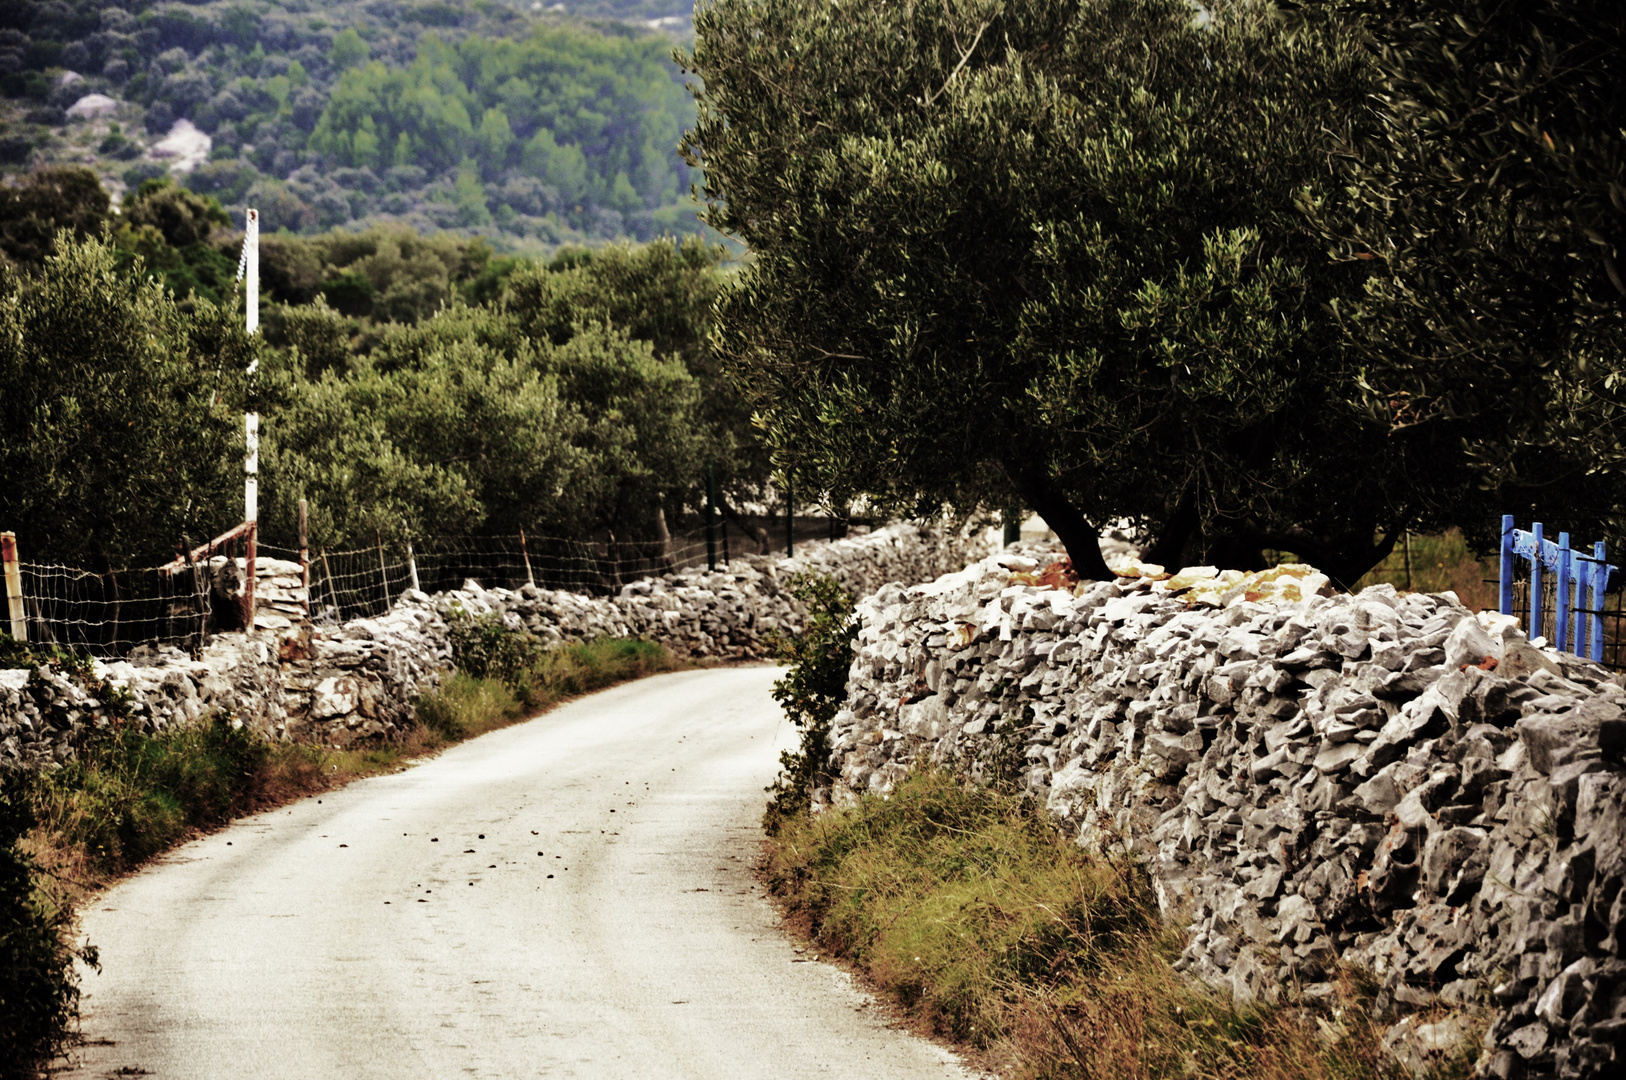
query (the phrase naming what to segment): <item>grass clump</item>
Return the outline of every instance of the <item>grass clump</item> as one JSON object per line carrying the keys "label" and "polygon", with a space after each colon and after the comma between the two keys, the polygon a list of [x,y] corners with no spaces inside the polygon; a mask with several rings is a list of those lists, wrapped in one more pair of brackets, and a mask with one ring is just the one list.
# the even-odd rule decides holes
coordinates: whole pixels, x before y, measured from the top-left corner
{"label": "grass clump", "polygon": [[[981,1047],[1007,1075],[1024,1078],[1355,1078],[1400,1076],[1380,1058],[1379,1027],[1364,1010],[1370,991],[1346,975],[1337,1011],[1317,1015],[1292,1006],[1233,1007],[1230,998],[1188,980],[1170,966],[1183,946],[1180,934],[1162,923],[1149,879],[1134,862],[1093,858],[1072,843],[1031,803],[939,771],[910,776],[888,799],[867,796],[853,809],[781,818],[770,844],[765,876],[792,918],[822,950],[850,959],[882,991],[937,1033]],[[1442,1073],[1466,1075],[1468,1059],[1450,1062]]]}
{"label": "grass clump", "polygon": [[[506,712],[511,716],[625,680],[674,669],[678,662],[664,645],[640,639],[602,638],[547,647],[527,631],[510,628],[498,614],[475,616],[456,610],[449,621],[449,636],[458,677],[504,688],[509,702],[492,689],[489,700],[477,706],[486,711]],[[471,708],[476,695],[467,682],[456,685],[451,692]]]}
{"label": "grass clump", "polygon": [[122,724],[107,739],[91,744],[60,769],[43,774],[36,784],[35,804],[42,826],[84,852],[86,860],[99,875],[115,874],[142,862],[186,837],[195,828],[213,826],[256,804],[257,789],[273,752],[271,744],[227,716],[214,714],[201,725],[153,735]]}

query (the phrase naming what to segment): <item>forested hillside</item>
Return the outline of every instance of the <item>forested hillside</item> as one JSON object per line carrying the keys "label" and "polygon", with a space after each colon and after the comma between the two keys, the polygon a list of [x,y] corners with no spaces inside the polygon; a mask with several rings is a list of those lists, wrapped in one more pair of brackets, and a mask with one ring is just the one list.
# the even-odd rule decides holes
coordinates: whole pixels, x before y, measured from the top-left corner
{"label": "forested hillside", "polygon": [[551,5],[493,0],[333,0],[225,0],[185,4],[153,0],[14,0],[0,5],[0,170],[15,174],[52,162],[92,167],[115,198],[152,178],[171,177],[219,200],[235,215],[248,204],[261,208],[267,229],[301,232],[396,223],[422,233],[475,229],[514,249],[700,231],[688,194],[692,176],[675,147],[694,109],[669,52],[689,23],[684,0],[609,0]]}

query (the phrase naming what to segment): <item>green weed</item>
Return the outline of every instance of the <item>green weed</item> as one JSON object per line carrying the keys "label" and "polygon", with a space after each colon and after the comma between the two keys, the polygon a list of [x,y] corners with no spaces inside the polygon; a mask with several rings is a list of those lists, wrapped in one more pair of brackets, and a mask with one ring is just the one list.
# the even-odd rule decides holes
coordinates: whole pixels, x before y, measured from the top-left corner
{"label": "green weed", "polygon": [[811,792],[827,771],[830,751],[827,741],[832,722],[846,696],[846,681],[852,661],[853,644],[859,628],[854,612],[855,600],[831,578],[804,572],[790,579],[791,592],[808,608],[807,624],[802,634],[781,636],[776,642],[775,657],[789,666],[785,675],[774,684],[773,696],[802,735],[798,749],[781,753],[782,771],[768,790],[772,795],[764,822],[770,833],[776,831],[779,819],[808,811]]}

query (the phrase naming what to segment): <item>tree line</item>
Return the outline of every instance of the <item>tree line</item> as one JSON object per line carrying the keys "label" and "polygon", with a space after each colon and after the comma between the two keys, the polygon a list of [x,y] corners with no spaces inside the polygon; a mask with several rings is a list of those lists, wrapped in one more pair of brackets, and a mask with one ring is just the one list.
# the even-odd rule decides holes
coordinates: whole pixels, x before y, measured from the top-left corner
{"label": "tree line", "polygon": [[704,465],[712,461],[726,507],[769,498],[769,465],[739,393],[718,369],[706,343],[710,307],[728,272],[721,249],[695,239],[562,251],[548,261],[495,258],[476,242],[396,232],[265,238],[263,335],[245,334],[234,244],[218,205],[171,185],[155,184],[129,196],[113,225],[93,178],[59,169],[0,201],[0,367],[0,516],[30,556],[106,570],[167,560],[180,538],[212,536],[240,518],[243,410],[261,412],[261,536],[288,545],[296,534],[297,501],[308,499],[312,534],[326,548],[457,535],[528,533],[577,539],[652,540],[702,505]]}
{"label": "tree line", "polygon": [[[17,0],[0,6],[0,94],[28,108],[0,111],[0,167],[89,160],[112,187],[169,175],[169,164],[150,152],[178,119],[187,119],[212,139],[209,160],[186,174],[185,183],[237,210],[252,203],[278,226],[304,232],[361,222],[399,222],[419,232],[476,228],[503,235],[511,246],[699,232],[687,194],[691,172],[673,150],[693,111],[670,55],[670,39],[634,22],[584,20],[507,4],[407,3],[212,0],[184,5],[141,0]],[[71,118],[65,110],[90,93],[109,95],[118,106],[106,119]],[[617,1],[571,7],[576,15],[642,6]]]}
{"label": "tree line", "polygon": [[749,246],[755,258],[718,299],[716,348],[757,409],[777,462],[806,485],[908,514],[1025,504],[1045,516],[1087,577],[1106,573],[1093,539],[1101,524],[1127,516],[1148,539],[1152,561],[1250,567],[1291,551],[1351,584],[1409,531],[1460,526],[1487,547],[1502,512],[1563,522],[1575,533],[1623,535],[1622,307],[1624,27],[1610,4],[1574,0],[1513,5],[1467,0],[1314,0],[1193,5],[1183,0],[954,0],[932,5],[720,0],[696,12],[696,47],[679,61],[704,80],[684,153],[705,171],[706,220]]}

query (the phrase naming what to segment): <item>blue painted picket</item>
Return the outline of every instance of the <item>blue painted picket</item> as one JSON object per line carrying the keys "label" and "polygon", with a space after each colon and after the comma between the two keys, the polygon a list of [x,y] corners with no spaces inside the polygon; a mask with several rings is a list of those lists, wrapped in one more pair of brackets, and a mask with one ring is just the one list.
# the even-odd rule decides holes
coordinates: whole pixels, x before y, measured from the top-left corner
{"label": "blue painted picket", "polygon": [[1596,542],[1590,554],[1572,548],[1569,533],[1560,533],[1557,543],[1544,538],[1543,523],[1535,522],[1531,531],[1516,530],[1513,515],[1503,515],[1501,542],[1499,608],[1503,614],[1514,614],[1514,577],[1517,559],[1529,564],[1529,617],[1526,632],[1530,638],[1541,636],[1549,630],[1544,610],[1544,574],[1549,570],[1556,575],[1550,633],[1551,644],[1557,649],[1602,662],[1604,647],[1604,598],[1617,567],[1607,564],[1605,543]]}

